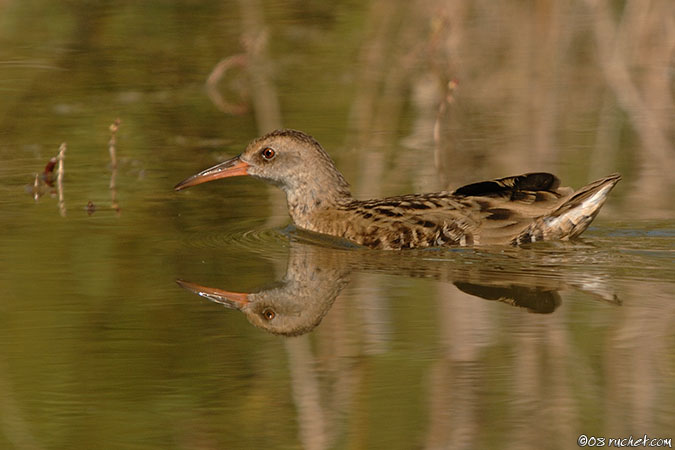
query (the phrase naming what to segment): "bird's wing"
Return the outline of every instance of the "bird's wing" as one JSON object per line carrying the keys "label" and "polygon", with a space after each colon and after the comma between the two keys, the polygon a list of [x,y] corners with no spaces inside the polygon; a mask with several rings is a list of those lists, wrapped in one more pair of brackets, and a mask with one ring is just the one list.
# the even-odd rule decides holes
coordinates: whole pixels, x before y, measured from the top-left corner
{"label": "bird's wing", "polygon": [[474,242],[482,244],[500,244],[509,242],[531,224],[534,219],[547,215],[554,211],[572,195],[573,189],[566,187],[560,187],[560,181],[555,175],[548,173],[531,173],[470,184],[459,188],[452,193],[458,202],[466,205],[477,225],[473,231],[475,235]]}
{"label": "bird's wing", "polygon": [[353,235],[344,236],[368,247],[382,248],[410,248],[482,244],[507,244],[531,224],[534,219],[550,213],[560,206],[572,193],[572,189],[560,187],[558,178],[548,173],[533,173],[466,185],[452,192],[441,192],[425,194],[415,194],[364,201],[354,201],[349,206],[357,222]]}

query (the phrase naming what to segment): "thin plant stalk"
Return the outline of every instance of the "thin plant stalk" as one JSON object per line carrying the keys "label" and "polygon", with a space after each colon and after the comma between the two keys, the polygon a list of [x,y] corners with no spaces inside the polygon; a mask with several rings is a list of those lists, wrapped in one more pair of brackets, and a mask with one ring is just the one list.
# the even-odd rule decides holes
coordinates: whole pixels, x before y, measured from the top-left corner
{"label": "thin plant stalk", "polygon": [[66,215],[66,207],[64,197],[63,183],[64,171],[65,173],[64,165],[65,153],[68,145],[64,142],[59,146],[59,152],[57,158],[58,162],[57,175],[57,185],[58,203],[60,215],[64,218]]}
{"label": "thin plant stalk", "polygon": [[121,122],[119,118],[110,125],[111,137],[109,143],[109,150],[111,162],[111,174],[109,187],[111,194],[111,206],[119,215],[120,209],[117,197],[116,181],[117,169],[116,140],[116,134],[119,128]]}

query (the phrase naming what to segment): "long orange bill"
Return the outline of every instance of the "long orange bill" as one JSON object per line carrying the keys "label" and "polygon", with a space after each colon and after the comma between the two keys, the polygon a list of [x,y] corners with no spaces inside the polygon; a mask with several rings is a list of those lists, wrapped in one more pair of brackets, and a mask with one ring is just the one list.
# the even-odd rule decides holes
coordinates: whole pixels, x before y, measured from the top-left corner
{"label": "long orange bill", "polygon": [[228,291],[204,286],[184,280],[177,279],[176,283],[183,288],[203,297],[232,309],[241,309],[249,303],[248,294]]}
{"label": "long orange bill", "polygon": [[235,157],[200,172],[178,183],[174,188],[177,191],[196,185],[222,178],[228,177],[248,175],[248,171],[249,164],[243,161],[239,157]]}

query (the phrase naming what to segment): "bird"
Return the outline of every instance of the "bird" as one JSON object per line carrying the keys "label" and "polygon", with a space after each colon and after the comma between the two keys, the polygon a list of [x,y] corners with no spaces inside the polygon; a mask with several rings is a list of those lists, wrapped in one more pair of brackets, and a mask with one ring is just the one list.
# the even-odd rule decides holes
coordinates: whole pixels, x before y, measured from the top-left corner
{"label": "bird", "polygon": [[294,224],[300,229],[344,239],[354,244],[374,249],[391,250],[438,247],[501,245],[520,245],[539,241],[568,240],[576,237],[586,230],[605,202],[608,194],[621,178],[621,174],[615,173],[595,181],[577,190],[560,186],[560,179],[551,173],[538,172],[473,183],[451,191],[396,196],[369,200],[354,199],[350,191],[349,185],[328,154],[317,140],[302,131],[280,128],[251,141],[241,154],[189,177],[173,187],[177,191],[206,182],[233,176],[253,176],[277,186],[285,192],[290,216]]}
{"label": "bird", "polygon": [[[349,284],[354,274],[365,273],[389,274],[398,277],[421,278],[451,283],[460,291],[467,295],[516,307],[531,313],[548,314],[555,312],[563,302],[559,291],[571,289],[583,293],[591,299],[615,305],[621,304],[605,274],[598,272],[591,274],[570,270],[575,265],[569,262],[541,271],[518,270],[517,260],[508,258],[517,265],[503,267],[504,251],[482,252],[469,256],[463,252],[448,252],[439,258],[429,258],[425,252],[375,252],[365,249],[359,250],[324,246],[301,233],[293,233],[288,236],[288,256],[285,274],[281,279],[252,292],[238,292],[207,286],[183,279],[174,280],[180,287],[225,307],[241,311],[251,324],[273,334],[285,336],[297,336],[310,332],[319,325],[341,293]],[[539,249],[513,249],[517,251],[530,252],[540,260],[543,256],[535,252]],[[565,257],[587,259],[588,255],[569,252]],[[495,270],[495,264],[485,264],[486,257],[499,262],[500,270]],[[457,260],[468,261],[475,262],[471,264],[456,264]],[[556,260],[559,264],[561,254],[557,252]],[[357,301],[352,306],[358,307],[361,302]],[[415,307],[425,307],[420,303]]]}

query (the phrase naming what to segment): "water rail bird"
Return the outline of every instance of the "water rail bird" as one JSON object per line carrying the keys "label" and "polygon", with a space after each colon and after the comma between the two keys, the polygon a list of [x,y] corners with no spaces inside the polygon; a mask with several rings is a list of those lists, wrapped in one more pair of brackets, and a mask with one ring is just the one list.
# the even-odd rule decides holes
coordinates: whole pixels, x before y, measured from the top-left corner
{"label": "water rail bird", "polygon": [[566,240],[580,235],[597,215],[612,188],[622,177],[617,173],[593,182],[575,191],[561,186],[558,178],[551,173],[531,173],[469,184],[452,191],[397,196],[370,200],[359,200],[352,197],[348,184],[328,154],[314,138],[301,131],[284,129],[274,131],[252,141],[240,155],[209,168],[182,181],[174,187],[177,191],[202,183],[222,178],[247,175],[262,179],[279,187],[285,192],[290,216],[297,227],[314,232],[335,236],[369,248],[392,250],[416,248],[481,245],[518,245],[537,241]]}

